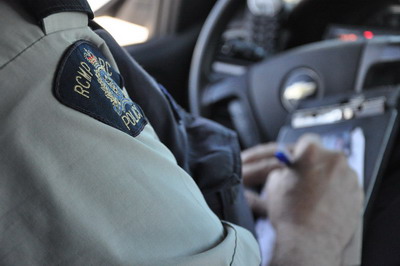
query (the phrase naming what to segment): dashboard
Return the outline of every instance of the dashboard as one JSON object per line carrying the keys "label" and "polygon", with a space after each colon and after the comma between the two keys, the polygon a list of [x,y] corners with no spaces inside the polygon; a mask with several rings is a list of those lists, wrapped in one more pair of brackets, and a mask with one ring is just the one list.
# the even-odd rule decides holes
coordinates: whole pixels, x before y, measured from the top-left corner
{"label": "dashboard", "polygon": [[[342,6],[347,2],[338,0],[336,14],[327,16],[328,18],[318,21],[323,15],[315,14],[314,22],[310,17],[314,15],[309,13],[306,19],[296,18],[296,11],[306,0],[250,0],[242,4],[227,24],[221,36],[219,45],[211,65],[212,71],[215,79],[244,74],[247,67],[288,49],[311,42],[335,39],[346,42],[374,39],[383,36],[400,36],[400,0],[386,1],[376,0],[370,5],[355,6],[347,8]],[[316,27],[308,25],[309,31],[305,28],[298,28],[297,22],[302,20],[321,24]],[[323,6],[319,8],[328,13],[330,8],[328,4],[325,11]],[[335,1],[329,1],[333,7]],[[313,30],[318,26],[319,30]]]}

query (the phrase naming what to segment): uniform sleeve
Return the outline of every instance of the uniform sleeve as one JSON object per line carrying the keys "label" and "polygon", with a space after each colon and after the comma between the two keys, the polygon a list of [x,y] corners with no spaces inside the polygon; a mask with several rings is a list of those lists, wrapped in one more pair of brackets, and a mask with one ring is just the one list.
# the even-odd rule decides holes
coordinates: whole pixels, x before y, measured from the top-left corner
{"label": "uniform sleeve", "polygon": [[[1,45],[13,47],[15,54],[12,58],[6,58],[5,49],[0,48],[0,76],[3,95],[0,100],[1,149],[0,156],[0,197],[1,201],[0,218],[0,264],[5,265],[177,265],[257,265],[259,260],[257,245],[254,238],[246,230],[228,224],[224,224],[210,211],[201,193],[191,178],[178,166],[172,153],[159,141],[150,124],[145,125],[138,134],[129,134],[116,126],[113,121],[87,113],[62,103],[54,93],[55,80],[59,72],[59,65],[69,47],[79,41],[85,40],[99,49],[113,66],[113,60],[108,55],[106,45],[86,26],[76,27],[53,32],[45,35],[32,26],[21,10],[17,11],[0,1],[0,17],[7,22],[0,25],[3,32],[11,31],[11,26],[15,33],[2,40]],[[83,82],[85,68],[79,60],[67,72],[73,82],[64,84],[65,88],[73,90],[77,85],[104,92],[104,102],[111,101],[102,86]],[[104,74],[97,81],[105,79],[113,89],[115,84]],[[70,20],[76,19],[76,14],[72,12]],[[93,58],[88,52],[86,59]],[[117,113],[112,104],[112,112]],[[30,36],[24,39],[19,36]]]}

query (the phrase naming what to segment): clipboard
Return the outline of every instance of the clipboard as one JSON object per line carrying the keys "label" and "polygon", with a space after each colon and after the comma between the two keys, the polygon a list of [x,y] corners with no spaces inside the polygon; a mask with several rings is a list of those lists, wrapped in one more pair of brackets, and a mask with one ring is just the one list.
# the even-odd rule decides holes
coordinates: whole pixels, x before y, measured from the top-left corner
{"label": "clipboard", "polygon": [[301,102],[296,110],[290,114],[285,126],[281,128],[278,137],[278,143],[289,144],[293,144],[302,135],[306,133],[314,133],[322,136],[331,132],[338,131],[350,131],[358,128],[362,130],[365,139],[364,164],[362,185],[365,193],[363,219],[352,241],[347,247],[343,256],[343,265],[361,265],[361,257],[362,227],[366,227],[369,219],[372,207],[377,194],[388,159],[390,155],[395,137],[397,134],[399,123],[399,114],[398,116],[399,105],[400,87],[387,87],[354,93],[348,93],[332,96],[328,96],[323,99],[318,99],[308,100]]}

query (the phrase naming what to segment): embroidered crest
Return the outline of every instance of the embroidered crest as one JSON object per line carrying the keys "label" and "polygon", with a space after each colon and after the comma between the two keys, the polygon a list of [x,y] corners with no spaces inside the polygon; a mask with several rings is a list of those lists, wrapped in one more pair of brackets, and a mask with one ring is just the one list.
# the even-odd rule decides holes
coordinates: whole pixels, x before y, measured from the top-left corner
{"label": "embroidered crest", "polygon": [[122,77],[112,68],[110,64],[98,49],[93,45],[85,41],[79,41],[70,47],[67,51],[61,62],[57,73],[55,85],[55,95],[62,103],[77,110],[87,114],[105,123],[121,130],[135,137],[142,131],[147,122],[142,110],[136,103],[132,101],[123,85]]}

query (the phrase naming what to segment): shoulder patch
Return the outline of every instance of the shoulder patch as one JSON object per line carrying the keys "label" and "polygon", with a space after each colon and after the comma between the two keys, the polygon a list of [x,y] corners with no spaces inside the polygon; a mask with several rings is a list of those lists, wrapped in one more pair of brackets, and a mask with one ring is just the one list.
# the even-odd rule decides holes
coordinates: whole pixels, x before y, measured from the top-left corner
{"label": "shoulder patch", "polygon": [[100,121],[116,128],[134,137],[140,134],[147,123],[145,116],[139,105],[132,101],[123,85],[123,80],[120,74],[115,71],[105,57],[96,46],[86,41],[78,41],[68,48],[60,63],[57,71],[54,89],[56,98],[62,103],[76,110],[84,113]]}

